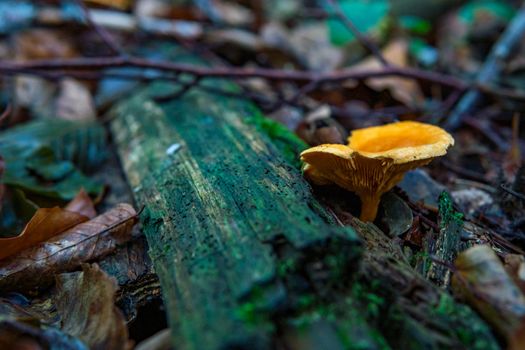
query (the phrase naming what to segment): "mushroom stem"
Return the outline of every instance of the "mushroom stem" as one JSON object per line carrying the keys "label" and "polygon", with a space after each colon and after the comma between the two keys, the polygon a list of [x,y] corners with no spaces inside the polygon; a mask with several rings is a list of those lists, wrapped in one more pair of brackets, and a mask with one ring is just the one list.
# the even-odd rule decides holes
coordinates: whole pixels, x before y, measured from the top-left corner
{"label": "mushroom stem", "polygon": [[377,215],[379,205],[381,196],[368,195],[366,196],[360,196],[361,202],[362,202],[361,207],[360,220],[364,222],[370,222],[374,221]]}

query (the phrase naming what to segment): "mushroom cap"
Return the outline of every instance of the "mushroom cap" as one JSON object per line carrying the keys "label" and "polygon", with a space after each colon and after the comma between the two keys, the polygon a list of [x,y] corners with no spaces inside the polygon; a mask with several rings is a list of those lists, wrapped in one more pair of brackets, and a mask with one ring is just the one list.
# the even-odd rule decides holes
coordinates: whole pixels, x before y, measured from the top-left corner
{"label": "mushroom cap", "polygon": [[446,154],[448,148],[454,144],[454,138],[444,130],[434,125],[411,121],[404,121],[381,126],[371,127],[353,131],[351,135],[348,139],[348,146],[352,149],[369,158],[392,158],[396,164],[400,164],[422,159],[434,158]]}
{"label": "mushroom cap", "polygon": [[401,181],[406,171],[428,164],[433,158],[444,155],[449,147],[454,144],[453,138],[444,130],[435,126],[418,122],[404,121],[381,126],[366,128],[353,131],[349,139],[349,145],[333,144],[325,144],[305,150],[301,154],[301,158],[305,163],[303,169],[305,176],[318,185],[334,184],[358,194],[363,202],[369,199],[377,199],[385,192],[389,190]]}

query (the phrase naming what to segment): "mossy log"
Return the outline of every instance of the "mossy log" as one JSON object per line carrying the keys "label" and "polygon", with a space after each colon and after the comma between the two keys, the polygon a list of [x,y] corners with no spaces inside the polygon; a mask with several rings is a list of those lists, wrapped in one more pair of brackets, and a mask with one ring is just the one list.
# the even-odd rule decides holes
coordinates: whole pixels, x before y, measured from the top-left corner
{"label": "mossy log", "polygon": [[353,229],[336,227],[313,197],[309,186],[303,179],[298,169],[290,164],[268,138],[247,122],[260,113],[247,102],[192,90],[179,99],[156,99],[177,90],[177,85],[156,82],[117,105],[111,112],[114,118],[111,128],[125,172],[138,205],[146,205],[140,219],[150,247],[150,254],[160,282],[176,349],[264,349],[274,347],[279,320],[300,312],[307,299],[317,301],[321,292],[349,279],[356,268],[360,250],[360,242]]}

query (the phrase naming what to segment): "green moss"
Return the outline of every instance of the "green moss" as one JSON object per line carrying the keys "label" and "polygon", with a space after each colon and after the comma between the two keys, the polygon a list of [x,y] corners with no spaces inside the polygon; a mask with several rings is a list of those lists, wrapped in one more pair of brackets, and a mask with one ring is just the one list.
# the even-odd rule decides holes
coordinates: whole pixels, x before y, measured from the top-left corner
{"label": "green moss", "polygon": [[467,306],[456,302],[450,295],[443,293],[437,305],[432,311],[437,317],[441,317],[456,325],[453,329],[450,330],[452,336],[459,340],[467,349],[487,350],[498,349],[500,348],[488,326]]}
{"label": "green moss", "polygon": [[295,134],[282,124],[264,116],[257,110],[254,109],[250,113],[250,117],[244,119],[245,122],[252,125],[260,132],[267,136],[286,159],[290,163],[297,168],[301,168],[301,163],[299,159],[299,154],[309,146]]}

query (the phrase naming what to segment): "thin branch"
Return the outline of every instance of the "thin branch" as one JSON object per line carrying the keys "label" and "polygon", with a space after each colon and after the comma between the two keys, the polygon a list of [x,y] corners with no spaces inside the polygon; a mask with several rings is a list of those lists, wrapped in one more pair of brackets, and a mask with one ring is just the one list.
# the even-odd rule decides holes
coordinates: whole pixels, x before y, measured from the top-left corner
{"label": "thin branch", "polygon": [[[503,69],[502,65],[506,59],[508,59],[514,49],[520,42],[525,32],[525,1],[520,9],[499,39],[493,47],[477,76],[476,81],[476,85],[485,85],[489,83],[496,77],[500,75]],[[462,123],[464,116],[472,110],[480,100],[481,94],[478,89],[472,88],[466,92],[455,108],[451,113],[445,125],[447,129],[452,130],[457,129]]]}
{"label": "thin branch", "polygon": [[502,184],[500,186],[501,189],[510,194],[523,201],[525,201],[525,195],[524,195],[509,188],[508,188]]}
{"label": "thin branch", "polygon": [[93,19],[89,10],[83,0],[75,0],[76,3],[80,8],[87,23],[100,37],[104,42],[111,50],[115,55],[127,55],[121,48],[107,29],[97,23]]}
{"label": "thin branch", "polygon": [[356,38],[360,43],[364,47],[384,66],[390,66],[389,62],[385,59],[380,50],[378,46],[359,30],[351,20],[345,14],[340,6],[336,1],[332,0],[324,0],[330,7],[333,11],[335,15]]}
{"label": "thin branch", "polygon": [[36,60],[23,62],[10,60],[0,61],[0,72],[6,74],[26,73],[33,74],[38,70],[45,72],[58,72],[64,76],[72,76],[72,70],[100,70],[110,68],[116,68],[131,67],[149,69],[175,73],[184,73],[200,77],[231,78],[262,78],[275,81],[284,81],[309,82],[313,81],[326,82],[339,82],[347,80],[360,80],[375,77],[397,76],[435,83],[461,90],[468,88],[467,84],[461,80],[449,75],[407,67],[388,66],[380,70],[374,69],[363,71],[358,71],[350,69],[327,72],[319,72],[256,68],[212,67],[206,67],[169,62],[167,61],[118,56],[119,57],[103,57],[63,59]]}
{"label": "thin branch", "polygon": [[189,90],[195,87],[198,87],[201,79],[201,77],[198,77],[194,76],[190,81],[186,82],[180,82],[181,86],[181,87],[177,92],[163,96],[155,98],[155,101],[162,102],[173,100],[183,97]]}

